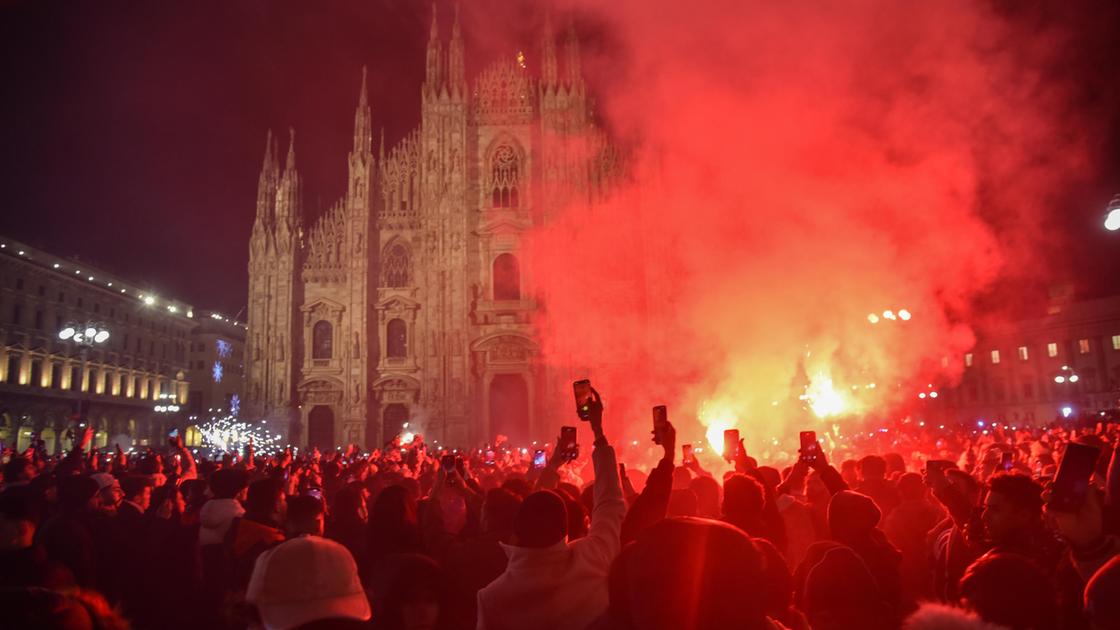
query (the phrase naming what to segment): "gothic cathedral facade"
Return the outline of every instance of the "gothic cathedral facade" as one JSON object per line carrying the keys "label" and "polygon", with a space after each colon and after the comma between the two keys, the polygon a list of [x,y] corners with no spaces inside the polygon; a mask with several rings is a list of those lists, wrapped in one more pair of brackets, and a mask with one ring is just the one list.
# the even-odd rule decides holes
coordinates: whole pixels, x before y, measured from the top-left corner
{"label": "gothic cathedral facade", "polygon": [[450,445],[475,445],[505,434],[515,444],[554,437],[559,423],[555,401],[570,399],[570,371],[544,365],[533,326],[539,305],[522,247],[526,234],[571,203],[589,202],[603,194],[618,169],[618,155],[590,120],[588,95],[581,71],[578,39],[571,28],[560,47],[564,63],[558,63],[556,41],[547,22],[541,39],[539,72],[533,77],[521,56],[493,63],[468,84],[458,15],[446,44],[433,14],[421,103],[421,123],[388,151],[382,133],[376,154],[364,69],[354,125],[345,196],[312,224],[304,225],[301,187],[292,132],[283,169],[270,132],[258,188],[257,210],[250,241],[246,410],[255,418],[286,424],[290,443],[323,448],[353,443],[378,448],[408,428]]}

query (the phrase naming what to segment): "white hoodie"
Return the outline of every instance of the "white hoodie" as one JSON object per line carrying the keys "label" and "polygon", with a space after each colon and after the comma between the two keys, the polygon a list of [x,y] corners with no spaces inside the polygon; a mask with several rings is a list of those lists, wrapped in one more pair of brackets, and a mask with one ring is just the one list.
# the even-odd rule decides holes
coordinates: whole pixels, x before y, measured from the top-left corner
{"label": "white hoodie", "polygon": [[237,499],[209,499],[201,508],[199,518],[200,518],[199,545],[221,544],[234,518],[244,515],[245,511]]}
{"label": "white hoodie", "polygon": [[924,603],[903,623],[903,630],[1008,630],[1005,626],[986,622],[971,612],[962,609],[935,603]]}

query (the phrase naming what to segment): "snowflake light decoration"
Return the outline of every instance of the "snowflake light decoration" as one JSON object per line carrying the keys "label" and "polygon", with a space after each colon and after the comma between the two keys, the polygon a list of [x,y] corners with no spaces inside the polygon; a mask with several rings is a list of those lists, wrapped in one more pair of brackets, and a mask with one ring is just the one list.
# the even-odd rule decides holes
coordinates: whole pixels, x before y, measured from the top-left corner
{"label": "snowflake light decoration", "polygon": [[223,369],[222,365],[220,361],[215,361],[212,370],[212,376],[215,383],[219,383],[222,381],[223,373]]}
{"label": "snowflake light decoration", "polygon": [[230,358],[232,351],[232,344],[226,340],[218,339],[216,342],[216,348],[219,358]]}
{"label": "snowflake light decoration", "polygon": [[235,417],[239,416],[240,406],[240,402],[239,395],[235,394],[232,394],[230,400],[230,414]]}

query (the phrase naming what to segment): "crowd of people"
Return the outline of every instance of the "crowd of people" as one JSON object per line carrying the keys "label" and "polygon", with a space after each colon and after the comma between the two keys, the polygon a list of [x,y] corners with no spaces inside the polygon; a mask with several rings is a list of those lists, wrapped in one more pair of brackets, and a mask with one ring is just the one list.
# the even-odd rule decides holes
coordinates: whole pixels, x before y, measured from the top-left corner
{"label": "crowd of people", "polygon": [[[140,628],[627,629],[1029,629],[1120,628],[1120,548],[1116,507],[1120,497],[1120,458],[1115,451],[1120,425],[1110,422],[1056,424],[1045,427],[893,427],[844,441],[826,440],[780,458],[752,457],[742,445],[725,454],[726,464],[679,455],[676,431],[670,422],[657,423],[653,437],[660,460],[646,472],[619,462],[597,392],[585,423],[594,441],[581,450],[558,444],[543,462],[520,449],[438,450],[417,439],[366,454],[354,446],[330,452],[227,453],[216,459],[198,458],[174,436],[165,448],[132,454],[91,450],[88,430],[64,456],[5,450],[0,505],[0,625],[16,628]],[[1053,481],[1072,445],[1090,446],[1097,454],[1089,485],[1060,501]]]}

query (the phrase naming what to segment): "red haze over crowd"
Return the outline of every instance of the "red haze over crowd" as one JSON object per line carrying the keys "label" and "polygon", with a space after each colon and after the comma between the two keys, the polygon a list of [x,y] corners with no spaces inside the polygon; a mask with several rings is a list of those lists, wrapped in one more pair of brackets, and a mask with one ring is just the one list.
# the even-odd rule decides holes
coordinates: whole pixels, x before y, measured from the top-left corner
{"label": "red haze over crowd", "polygon": [[1076,179],[1090,157],[1088,130],[1063,124],[1073,85],[1043,74],[1057,53],[1073,43],[1064,31],[1035,25],[1029,34],[980,3],[951,0],[913,4],[874,0],[802,3],[618,0],[608,3],[587,0],[579,7],[611,33],[611,45],[584,57],[603,123],[630,151],[628,178],[608,201],[589,209],[573,207],[558,221],[534,234],[528,264],[548,306],[542,325],[545,360],[591,369],[591,378],[613,394],[614,411],[645,427],[652,403],[668,403],[672,418],[686,426],[699,414],[714,431],[736,423],[756,449],[762,438],[791,436],[813,418],[857,417],[885,413],[913,400],[919,383],[952,381],[974,339],[970,305],[996,281],[1036,278],[1057,246],[1044,227],[1057,188]]}

